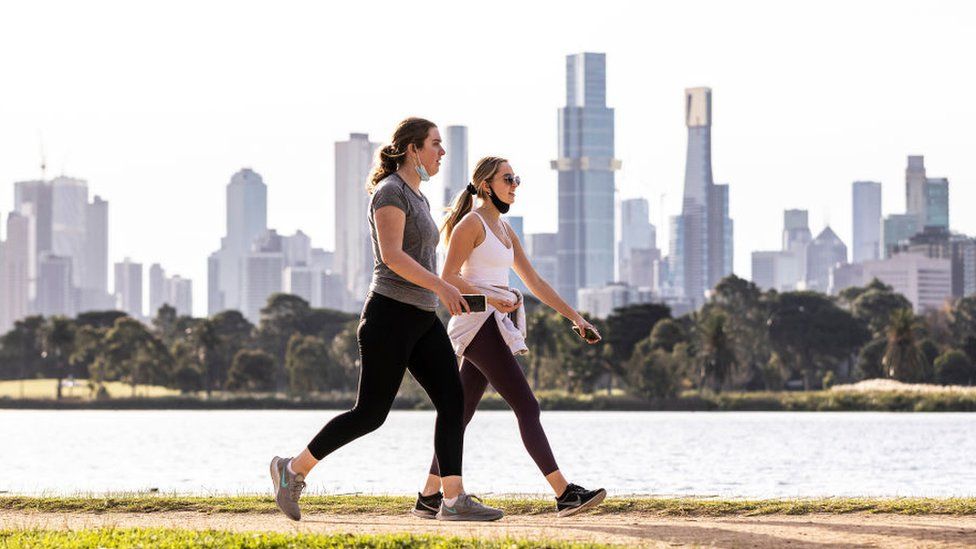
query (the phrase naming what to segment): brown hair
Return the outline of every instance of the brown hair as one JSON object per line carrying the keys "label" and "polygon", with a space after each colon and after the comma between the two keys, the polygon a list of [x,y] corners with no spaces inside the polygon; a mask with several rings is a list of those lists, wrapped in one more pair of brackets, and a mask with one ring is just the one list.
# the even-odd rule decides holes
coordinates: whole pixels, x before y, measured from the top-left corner
{"label": "brown hair", "polygon": [[436,127],[434,123],[428,120],[416,117],[409,117],[399,123],[393,133],[390,144],[378,149],[376,164],[366,184],[367,193],[372,194],[379,182],[393,173],[402,165],[407,153],[408,144],[412,144],[418,149],[422,149],[430,129]]}
{"label": "brown hair", "polygon": [[[445,236],[445,242],[449,242],[454,228],[467,213],[471,211],[473,202],[473,196],[467,189],[463,189],[455,198],[441,229]],[[483,190],[479,184],[483,181],[490,181],[498,171],[502,164],[508,162],[506,158],[488,156],[481,158],[476,164],[472,178],[472,183],[477,190],[477,195],[487,201],[489,197]]]}

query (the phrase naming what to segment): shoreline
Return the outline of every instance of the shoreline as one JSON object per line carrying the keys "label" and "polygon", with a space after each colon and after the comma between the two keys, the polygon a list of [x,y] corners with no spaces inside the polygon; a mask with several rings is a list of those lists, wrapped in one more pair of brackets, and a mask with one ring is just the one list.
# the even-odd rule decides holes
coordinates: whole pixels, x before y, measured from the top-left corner
{"label": "shoreline", "polygon": [[[916,412],[976,412],[976,394],[948,392],[886,391],[839,391],[824,390],[803,392],[771,392],[700,394],[688,394],[672,398],[647,400],[621,395],[573,395],[551,392],[540,392],[537,397],[543,411],[668,411],[711,412],[734,411],[785,411],[808,412],[831,411]],[[355,405],[355,395],[342,395],[325,398],[297,399],[280,396],[223,396],[209,400],[194,396],[139,397],[114,398],[105,400],[32,398],[0,397],[0,409],[18,410],[345,410]],[[393,406],[393,410],[433,410],[430,402],[425,399],[398,397]],[[496,395],[489,395],[481,403],[478,410],[509,410],[508,405]]]}

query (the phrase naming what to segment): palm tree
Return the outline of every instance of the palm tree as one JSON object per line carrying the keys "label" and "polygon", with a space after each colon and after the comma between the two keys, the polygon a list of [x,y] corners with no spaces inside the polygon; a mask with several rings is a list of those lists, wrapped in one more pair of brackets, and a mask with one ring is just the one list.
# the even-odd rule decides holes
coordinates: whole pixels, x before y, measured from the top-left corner
{"label": "palm tree", "polygon": [[915,381],[924,369],[926,358],[918,344],[916,334],[919,324],[911,309],[899,309],[891,315],[887,330],[887,346],[881,363],[887,376],[902,381]]}
{"label": "palm tree", "polygon": [[700,374],[703,387],[710,379],[717,392],[721,390],[736,364],[736,358],[731,346],[726,330],[726,316],[721,313],[708,315],[702,324],[701,347],[699,358],[701,362]]}

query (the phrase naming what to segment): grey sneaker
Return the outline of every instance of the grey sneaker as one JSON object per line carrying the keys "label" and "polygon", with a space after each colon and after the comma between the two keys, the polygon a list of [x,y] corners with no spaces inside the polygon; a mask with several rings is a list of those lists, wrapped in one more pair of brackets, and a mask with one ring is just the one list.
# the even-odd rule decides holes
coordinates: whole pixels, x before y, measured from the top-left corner
{"label": "grey sneaker", "polygon": [[435,518],[438,520],[451,521],[493,521],[502,518],[504,514],[501,510],[484,505],[477,496],[466,494],[460,494],[453,506],[449,506],[442,500],[440,508]]}
{"label": "grey sneaker", "polygon": [[306,486],[303,475],[290,473],[286,467],[292,458],[281,458],[276,456],[271,460],[270,471],[275,491],[277,507],[290,519],[297,521],[302,517],[298,502],[302,492]]}

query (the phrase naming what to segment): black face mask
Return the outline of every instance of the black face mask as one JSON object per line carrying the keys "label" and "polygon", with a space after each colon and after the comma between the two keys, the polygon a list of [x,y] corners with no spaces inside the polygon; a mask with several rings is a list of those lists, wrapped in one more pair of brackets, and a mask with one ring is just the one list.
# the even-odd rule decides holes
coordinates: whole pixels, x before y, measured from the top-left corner
{"label": "black face mask", "polygon": [[493,204],[500,213],[505,214],[509,211],[511,205],[500,200],[493,191],[489,188],[488,192],[491,200]]}

